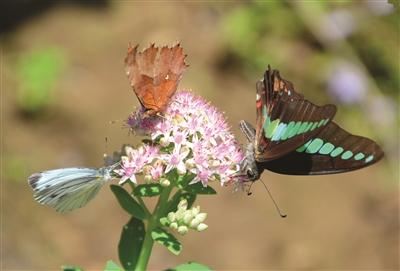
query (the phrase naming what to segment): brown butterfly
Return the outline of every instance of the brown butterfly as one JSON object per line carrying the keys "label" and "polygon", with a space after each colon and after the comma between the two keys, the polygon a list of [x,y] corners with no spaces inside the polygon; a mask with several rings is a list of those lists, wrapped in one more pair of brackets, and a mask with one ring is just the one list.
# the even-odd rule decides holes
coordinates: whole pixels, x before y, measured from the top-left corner
{"label": "brown butterfly", "polygon": [[163,112],[166,108],[171,98],[177,90],[178,83],[182,77],[183,73],[188,66],[185,62],[185,55],[182,48],[179,43],[171,47],[166,46],[158,47],[153,44],[141,52],[138,52],[138,44],[134,48],[129,44],[127,55],[125,59],[125,69],[131,85],[142,106],[145,110],[145,115],[149,116],[153,116]]}

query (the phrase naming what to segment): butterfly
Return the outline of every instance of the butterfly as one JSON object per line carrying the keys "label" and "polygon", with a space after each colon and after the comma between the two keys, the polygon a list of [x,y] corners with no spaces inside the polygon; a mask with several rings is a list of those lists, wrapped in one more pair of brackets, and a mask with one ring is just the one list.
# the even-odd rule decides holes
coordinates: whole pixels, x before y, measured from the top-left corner
{"label": "butterfly", "polygon": [[373,141],[365,137],[353,135],[341,128],[332,120],[336,112],[336,106],[331,104],[320,106],[314,104],[304,98],[300,93],[296,92],[292,83],[282,78],[277,70],[271,70],[269,65],[262,80],[256,83],[256,105],[257,115],[255,128],[249,123],[243,120],[239,124],[248,141],[245,158],[241,166],[247,181],[257,181],[265,169],[281,174],[296,175],[316,175],[346,172],[366,167],[380,160],[384,154],[381,148]]}
{"label": "butterfly", "polygon": [[35,173],[28,177],[28,183],[34,191],[34,199],[39,203],[53,207],[58,212],[63,213],[85,206],[89,201],[95,197],[104,183],[112,179],[112,172],[116,165],[105,167],[99,169],[95,168],[80,168],[76,167],[56,169]]}
{"label": "butterfly", "polygon": [[182,48],[179,43],[170,48],[169,46],[158,47],[152,44],[142,52],[138,52],[138,44],[134,48],[129,44],[127,55],[125,59],[125,70],[131,85],[138,99],[145,111],[145,115],[150,116],[154,116],[164,111],[175,92],[184,72],[188,66],[185,62],[185,55]]}

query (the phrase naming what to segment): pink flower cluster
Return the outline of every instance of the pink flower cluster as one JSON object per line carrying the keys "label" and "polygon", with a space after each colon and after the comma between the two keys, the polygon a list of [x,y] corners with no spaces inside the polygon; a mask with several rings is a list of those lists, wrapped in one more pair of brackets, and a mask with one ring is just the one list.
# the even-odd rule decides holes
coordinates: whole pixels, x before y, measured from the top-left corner
{"label": "pink flower cluster", "polygon": [[135,131],[147,134],[151,137],[152,145],[144,145],[135,150],[128,147],[126,154],[121,161],[121,167],[115,171],[121,176],[121,182],[129,180],[136,183],[135,174],[144,174],[146,180],[160,181],[169,172],[175,168],[180,175],[190,174],[196,175],[191,183],[201,182],[205,186],[211,181],[218,181],[223,185],[234,181],[240,170],[240,163],[243,159],[244,155],[239,145],[236,141],[227,124],[222,113],[202,98],[188,91],[176,92],[163,116],[144,117],[142,108],[133,113],[127,121],[127,125]]}

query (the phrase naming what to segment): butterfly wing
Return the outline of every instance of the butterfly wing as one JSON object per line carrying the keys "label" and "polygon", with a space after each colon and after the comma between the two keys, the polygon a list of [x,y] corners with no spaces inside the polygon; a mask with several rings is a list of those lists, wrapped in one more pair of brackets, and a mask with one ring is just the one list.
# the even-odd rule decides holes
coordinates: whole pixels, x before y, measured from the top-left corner
{"label": "butterfly wing", "polygon": [[330,122],[321,132],[304,144],[295,150],[277,159],[260,164],[261,167],[277,173],[293,175],[308,175],[329,174],[345,172],[354,170],[368,166],[380,160],[384,154],[381,148],[373,141],[367,138],[350,134],[333,122]]}
{"label": "butterfly wing", "polygon": [[256,160],[259,162],[272,160],[282,156],[294,150],[305,143],[322,130],[332,119],[336,112],[336,107],[333,105],[318,106],[308,101],[300,94],[295,91],[292,83],[280,77],[279,71],[271,70],[269,66],[262,81],[257,82],[257,99],[256,104],[257,110],[256,131],[255,152]]}
{"label": "butterfly wing", "polygon": [[184,62],[186,56],[183,52],[183,48],[178,44],[170,48],[166,46],[159,48],[153,44],[142,52],[138,52],[138,45],[134,47],[129,46],[127,55],[125,59],[125,69],[131,85],[141,104],[145,109],[151,115],[164,111],[174,93],[183,74],[188,65]]}
{"label": "butterfly wing", "polygon": [[105,169],[81,168],[65,168],[61,169],[56,169],[33,174],[28,178],[28,182],[34,191],[34,196],[35,200],[42,204],[51,206],[57,211],[62,213],[82,207],[88,203],[98,192],[104,183],[111,178],[108,171]]}

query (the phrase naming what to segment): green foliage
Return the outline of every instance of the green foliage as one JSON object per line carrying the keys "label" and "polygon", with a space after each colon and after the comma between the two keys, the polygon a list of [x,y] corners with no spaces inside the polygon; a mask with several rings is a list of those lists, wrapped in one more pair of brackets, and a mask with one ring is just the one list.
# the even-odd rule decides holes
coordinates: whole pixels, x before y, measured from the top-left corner
{"label": "green foliage", "polygon": [[153,240],[164,246],[171,252],[176,255],[179,255],[182,249],[182,246],[176,238],[171,234],[164,230],[160,228],[156,228],[151,232],[151,236]]}
{"label": "green foliage", "polygon": [[208,186],[204,187],[201,182],[200,182],[186,186],[184,190],[190,193],[195,194],[213,195],[218,193],[210,186]]}
{"label": "green foliage", "polygon": [[82,268],[74,266],[63,266],[61,267],[62,271],[84,271]]}
{"label": "green foliage", "polygon": [[144,184],[136,186],[133,192],[135,196],[146,197],[151,197],[159,195],[162,192],[163,188],[160,184],[156,183],[153,183],[149,184]]}
{"label": "green foliage", "polygon": [[132,217],[127,224],[123,227],[118,247],[119,260],[124,268],[124,270],[133,270],[136,266],[142,246],[145,234],[145,229],[143,221],[136,218]]}
{"label": "green foliage", "polygon": [[165,271],[209,271],[213,270],[204,265],[194,262],[187,262],[189,263],[182,264],[177,266],[173,268],[168,269]]}
{"label": "green foliage", "polygon": [[221,33],[228,46],[228,52],[241,61],[241,63],[249,72],[253,72],[265,69],[268,63],[273,64],[279,61],[280,55],[277,49],[275,52],[264,50],[268,45],[272,47],[276,43],[283,42],[278,46],[283,46],[284,39],[293,37],[296,33],[300,32],[298,18],[292,14],[290,9],[282,1],[269,1],[265,2],[255,2],[235,7],[222,19],[221,26]]}
{"label": "green foliage", "polygon": [[50,102],[52,92],[61,73],[65,65],[65,58],[63,53],[59,48],[42,48],[31,51],[21,55],[17,68],[16,74],[19,82],[18,95],[18,105],[21,110],[28,113],[36,113],[46,107]]}
{"label": "green foliage", "polygon": [[120,186],[118,185],[110,185],[111,189],[118,201],[122,208],[127,212],[133,216],[139,219],[146,219],[146,215],[144,210],[128,192]]}
{"label": "green foliage", "polygon": [[110,260],[108,261],[107,261],[104,271],[123,271],[123,269],[118,266],[114,261]]}

